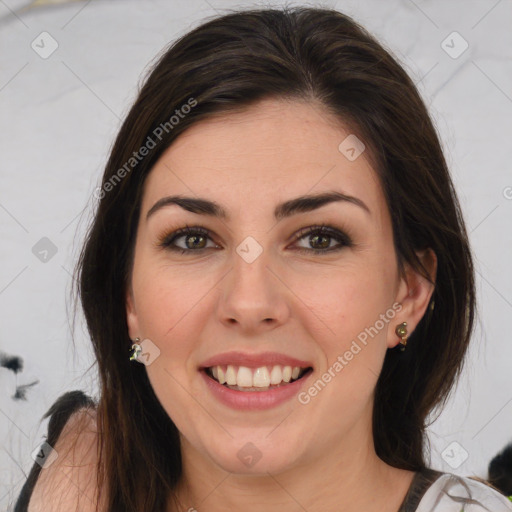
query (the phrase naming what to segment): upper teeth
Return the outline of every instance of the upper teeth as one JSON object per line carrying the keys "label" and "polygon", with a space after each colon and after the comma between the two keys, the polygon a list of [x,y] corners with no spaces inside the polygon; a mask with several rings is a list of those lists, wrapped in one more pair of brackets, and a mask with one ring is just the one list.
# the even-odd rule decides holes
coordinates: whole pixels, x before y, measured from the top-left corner
{"label": "upper teeth", "polygon": [[289,383],[291,379],[297,379],[302,371],[300,367],[283,366],[279,365],[252,368],[241,366],[228,365],[226,366],[215,366],[210,368],[213,377],[222,384],[235,385],[242,387],[266,387],[279,384],[283,381]]}

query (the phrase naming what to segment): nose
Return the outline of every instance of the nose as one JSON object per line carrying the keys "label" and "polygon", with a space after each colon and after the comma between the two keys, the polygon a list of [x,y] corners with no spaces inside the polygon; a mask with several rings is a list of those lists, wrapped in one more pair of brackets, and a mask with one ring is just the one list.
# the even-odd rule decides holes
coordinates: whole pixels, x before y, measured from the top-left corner
{"label": "nose", "polygon": [[217,314],[220,321],[230,328],[236,327],[245,334],[252,334],[262,331],[272,330],[286,322],[290,315],[289,291],[283,282],[282,278],[272,264],[265,251],[252,262],[245,261],[238,253],[233,251],[232,266],[226,277],[221,282],[220,286],[221,292],[217,307]]}

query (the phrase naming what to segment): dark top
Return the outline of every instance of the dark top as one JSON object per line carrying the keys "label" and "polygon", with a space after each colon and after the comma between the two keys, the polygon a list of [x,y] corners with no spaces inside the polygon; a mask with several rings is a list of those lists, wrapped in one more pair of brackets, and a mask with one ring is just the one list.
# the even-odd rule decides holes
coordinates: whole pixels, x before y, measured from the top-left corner
{"label": "dark top", "polygon": [[[46,442],[51,446],[55,446],[62,430],[72,414],[82,408],[87,407],[96,407],[95,402],[81,391],[73,391],[64,394],[53,404],[43,418],[50,417]],[[405,498],[397,512],[415,512],[420,501],[428,488],[442,473],[431,469],[425,468],[415,474]],[[42,467],[36,462],[35,462],[21,491],[14,508],[14,512],[27,512],[31,495]]]}
{"label": "dark top", "polygon": [[437,478],[444,473],[428,468],[424,468],[416,473],[412,481],[408,491],[398,511],[399,512],[415,512],[423,496],[430,486]]}

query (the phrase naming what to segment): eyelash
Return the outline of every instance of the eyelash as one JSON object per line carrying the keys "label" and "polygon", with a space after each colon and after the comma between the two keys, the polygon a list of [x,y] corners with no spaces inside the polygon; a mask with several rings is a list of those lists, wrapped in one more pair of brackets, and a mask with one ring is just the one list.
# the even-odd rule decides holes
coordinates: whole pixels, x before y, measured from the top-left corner
{"label": "eyelash", "polygon": [[[344,247],[352,247],[353,243],[350,237],[340,230],[326,224],[322,224],[303,228],[295,235],[293,243],[309,235],[317,234],[327,236],[335,240],[342,245],[333,248],[323,249],[313,249],[299,248],[295,250],[301,254],[323,254],[341,250]],[[183,254],[195,252],[201,252],[204,250],[211,249],[206,247],[198,249],[184,249],[173,245],[177,239],[184,236],[197,235],[206,236],[211,239],[211,232],[208,230],[199,226],[191,227],[187,226],[179,229],[171,233],[167,234],[160,238],[157,245],[162,248],[171,250]]]}

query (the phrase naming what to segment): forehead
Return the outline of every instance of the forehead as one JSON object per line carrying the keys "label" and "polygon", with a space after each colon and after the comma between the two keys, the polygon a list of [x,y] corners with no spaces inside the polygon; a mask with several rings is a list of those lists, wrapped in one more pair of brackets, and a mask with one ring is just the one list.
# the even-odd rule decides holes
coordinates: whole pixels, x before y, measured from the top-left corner
{"label": "forehead", "polygon": [[384,200],[379,181],[364,152],[354,160],[349,160],[339,148],[351,133],[350,128],[328,114],[321,105],[303,102],[268,99],[260,102],[241,112],[227,113],[196,123],[179,136],[158,160],[146,180],[142,211],[147,212],[155,202],[165,195],[176,194],[194,195],[210,198],[224,205],[227,211],[237,214],[251,206],[270,211],[276,203],[299,195],[334,190],[358,197],[369,206],[376,220],[383,214]]}

